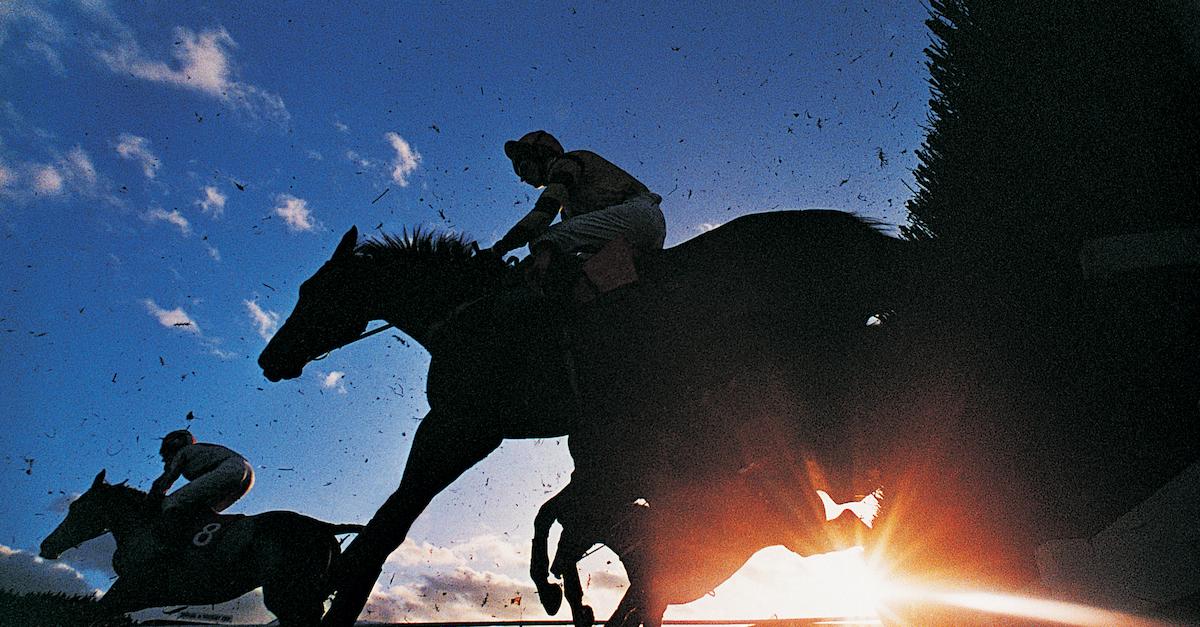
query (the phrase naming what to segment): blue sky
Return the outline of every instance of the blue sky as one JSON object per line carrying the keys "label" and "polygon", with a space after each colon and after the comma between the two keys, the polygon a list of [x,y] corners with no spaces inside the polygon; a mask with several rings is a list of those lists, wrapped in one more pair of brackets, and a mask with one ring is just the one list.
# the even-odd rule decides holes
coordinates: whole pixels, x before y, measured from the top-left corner
{"label": "blue sky", "polygon": [[[926,115],[925,8],[913,3],[790,2],[739,8],[723,3],[670,6],[642,3],[562,4],[287,3],[268,10],[230,2],[136,4],[95,2],[0,3],[0,321],[0,546],[31,551],[58,521],[63,498],[86,487],[97,470],[146,488],[159,471],[157,437],[187,425],[203,440],[221,442],[243,452],[259,470],[257,485],[235,510],[293,509],[332,521],[365,521],[395,486],[424,402],[425,352],[388,334],[336,352],[291,383],[268,384],[253,360],[295,301],[297,285],[320,265],[349,225],[367,233],[419,226],[460,230],[488,245],[529,209],[536,192],[518,182],[501,150],[503,141],[540,127],[555,133],[568,149],[589,148],[622,166],[663,196],[670,245],[745,213],[777,208],[834,207],[900,223]],[[429,610],[416,590],[458,577],[461,590],[529,588],[521,566],[537,505],[565,483],[571,465],[562,441],[510,442],[436,501],[410,535],[429,550],[392,563],[395,605]],[[79,559],[89,585],[105,588],[108,576]],[[476,609],[477,613],[531,611],[525,606]]]}

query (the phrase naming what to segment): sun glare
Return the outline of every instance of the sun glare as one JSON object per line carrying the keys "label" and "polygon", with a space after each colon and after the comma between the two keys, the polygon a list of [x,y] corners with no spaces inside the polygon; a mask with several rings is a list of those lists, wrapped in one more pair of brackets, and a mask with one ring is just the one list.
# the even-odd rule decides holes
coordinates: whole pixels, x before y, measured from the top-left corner
{"label": "sun glare", "polygon": [[865,559],[863,549],[857,548],[809,557],[802,557],[780,546],[766,548],[756,553],[742,569],[707,596],[687,605],[668,608],[667,619],[748,619],[842,617],[855,619],[841,624],[873,624],[877,616],[876,607],[883,584]]}
{"label": "sun glare", "polygon": [[[977,616],[981,614],[991,614],[1058,624],[1091,627],[1118,625],[1133,627],[1166,627],[1167,623],[1122,612],[1075,603],[1028,596],[976,590],[958,590],[930,585],[909,583],[893,583],[881,596],[880,613],[902,624],[906,622],[919,623],[923,607],[944,616],[948,610],[960,609],[964,616]],[[899,611],[899,607],[906,607],[908,611]]]}

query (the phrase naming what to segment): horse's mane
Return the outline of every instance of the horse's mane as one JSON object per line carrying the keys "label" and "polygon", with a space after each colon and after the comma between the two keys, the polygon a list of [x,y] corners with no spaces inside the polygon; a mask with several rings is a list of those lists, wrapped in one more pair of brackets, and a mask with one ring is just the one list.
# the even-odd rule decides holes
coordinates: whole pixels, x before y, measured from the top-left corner
{"label": "horse's mane", "polygon": [[146,492],[122,482],[117,484],[106,484],[104,488],[111,497],[129,505],[125,505],[140,514],[156,514],[158,509],[156,500],[152,500]]}
{"label": "horse's mane", "polygon": [[355,253],[382,262],[431,260],[452,261],[467,259],[472,256],[475,242],[465,235],[457,233],[439,231],[435,229],[423,230],[419,227],[414,227],[410,233],[406,228],[400,235],[392,234],[385,234],[367,239],[356,246]]}

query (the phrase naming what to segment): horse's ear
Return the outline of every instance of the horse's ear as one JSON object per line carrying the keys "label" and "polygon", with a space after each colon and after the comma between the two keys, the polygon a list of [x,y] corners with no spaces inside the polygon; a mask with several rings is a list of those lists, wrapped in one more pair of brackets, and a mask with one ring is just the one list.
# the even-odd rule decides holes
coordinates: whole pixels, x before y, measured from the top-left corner
{"label": "horse's ear", "polygon": [[343,236],[340,242],[335,250],[331,259],[337,260],[352,256],[357,245],[358,237],[357,226],[352,226]]}
{"label": "horse's ear", "polygon": [[106,470],[102,469],[96,476],[91,487],[93,488],[97,488],[104,485],[105,481]]}

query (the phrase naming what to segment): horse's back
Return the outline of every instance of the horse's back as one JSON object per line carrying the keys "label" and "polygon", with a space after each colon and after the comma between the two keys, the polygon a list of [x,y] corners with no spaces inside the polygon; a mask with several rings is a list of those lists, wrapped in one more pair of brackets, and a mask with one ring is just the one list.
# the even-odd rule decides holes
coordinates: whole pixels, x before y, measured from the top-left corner
{"label": "horse's back", "polygon": [[787,258],[789,251],[820,251],[825,254],[845,249],[859,249],[863,246],[879,246],[890,240],[895,241],[881,230],[880,223],[854,214],[835,210],[813,209],[762,212],[744,215],[662,252],[661,257],[669,264],[693,264],[747,257],[759,259]]}

